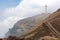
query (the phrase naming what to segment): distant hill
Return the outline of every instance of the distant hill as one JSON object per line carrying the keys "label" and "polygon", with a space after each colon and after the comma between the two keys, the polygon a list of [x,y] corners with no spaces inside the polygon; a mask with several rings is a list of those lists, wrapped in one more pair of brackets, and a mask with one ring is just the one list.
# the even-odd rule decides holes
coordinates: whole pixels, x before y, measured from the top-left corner
{"label": "distant hill", "polygon": [[41,39],[39,38],[48,36],[53,37],[51,36],[55,37],[60,38],[60,9],[58,9],[58,10],[54,12],[51,14],[47,13],[49,14],[44,13],[30,17],[26,18],[22,20],[20,20],[16,23],[14,24],[13,28],[12,28],[5,34],[8,36],[15,36],[19,38],[30,38],[31,39],[32,38],[36,40]]}
{"label": "distant hill", "polygon": [[10,36],[8,35],[13,36],[17,36],[18,37],[24,35],[26,33],[28,33],[26,32],[32,29],[30,28],[37,27],[36,25],[38,25],[40,23],[51,14],[47,13],[48,14],[44,13],[43,13],[38,15],[36,15],[28,18],[22,19],[24,20],[21,20],[14,24],[13,28],[9,30],[6,34],[6,36]]}

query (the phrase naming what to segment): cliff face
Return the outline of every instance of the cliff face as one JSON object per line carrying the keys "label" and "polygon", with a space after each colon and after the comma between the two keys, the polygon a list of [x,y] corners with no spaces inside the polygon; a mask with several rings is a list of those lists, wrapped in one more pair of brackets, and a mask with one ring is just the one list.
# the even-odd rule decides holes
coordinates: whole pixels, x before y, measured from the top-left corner
{"label": "cliff face", "polygon": [[[52,36],[53,35],[53,36],[56,36],[56,34],[57,34],[57,36],[59,36],[59,34],[58,33],[54,33],[56,29],[56,31],[60,32],[60,29],[59,28],[60,28],[60,25],[59,25],[60,24],[60,19],[59,18],[60,18],[60,9],[58,9],[57,11],[51,14],[41,14],[41,15],[38,15],[31,17],[18,21],[11,30],[9,30],[9,32],[8,31],[9,35],[8,36],[10,35],[10,36],[16,36],[16,37],[26,37],[27,38],[27,37],[34,38],[35,39],[36,38],[36,40],[39,39],[40,37],[42,37],[42,36],[47,36],[48,35],[48,36]],[[52,28],[52,31],[51,31],[50,27],[52,26],[53,28]],[[51,26],[48,24],[48,22],[51,24]],[[59,26],[57,27],[57,26]],[[31,30],[29,31],[29,30]],[[25,35],[25,34],[27,34]],[[30,35],[30,34],[32,34]],[[41,24],[41,25],[40,25]],[[49,25],[49,26],[48,25]],[[53,32],[52,32],[53,31]],[[31,36],[32,35],[32,36]]]}
{"label": "cliff face", "polygon": [[12,29],[11,28],[7,34],[13,36],[20,36],[26,33],[28,33],[26,32],[32,29],[30,28],[37,27],[36,25],[37,25],[47,17],[50,15],[48,14],[42,13],[42,14],[31,17],[21,20],[16,23],[15,24]]}

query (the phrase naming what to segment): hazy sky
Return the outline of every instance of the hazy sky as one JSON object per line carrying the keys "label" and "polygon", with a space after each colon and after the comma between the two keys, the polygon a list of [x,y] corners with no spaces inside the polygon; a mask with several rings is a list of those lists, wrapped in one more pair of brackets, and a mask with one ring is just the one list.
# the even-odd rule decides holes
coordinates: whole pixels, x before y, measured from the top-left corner
{"label": "hazy sky", "polygon": [[27,17],[39,14],[44,13],[44,8],[46,7],[44,7],[47,3],[48,7],[48,12],[50,13],[54,11],[59,8],[60,8],[60,3],[59,5],[60,1],[60,0],[0,0],[0,37],[4,37],[5,33],[9,30],[8,29],[13,27],[14,23],[15,23],[19,20],[25,18],[23,17]]}

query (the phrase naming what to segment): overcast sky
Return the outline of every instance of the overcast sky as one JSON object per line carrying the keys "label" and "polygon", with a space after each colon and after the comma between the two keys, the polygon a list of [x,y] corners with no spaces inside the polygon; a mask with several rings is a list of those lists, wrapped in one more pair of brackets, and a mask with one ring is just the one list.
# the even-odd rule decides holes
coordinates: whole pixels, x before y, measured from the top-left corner
{"label": "overcast sky", "polygon": [[47,3],[48,7],[48,12],[51,13],[58,9],[59,7],[60,9],[60,3],[59,5],[60,1],[60,0],[0,0],[0,37],[4,37],[6,32],[8,31],[8,29],[13,27],[14,23],[15,23],[19,20],[24,18],[27,17],[39,14],[44,13],[45,8],[44,10],[45,7],[44,7]]}

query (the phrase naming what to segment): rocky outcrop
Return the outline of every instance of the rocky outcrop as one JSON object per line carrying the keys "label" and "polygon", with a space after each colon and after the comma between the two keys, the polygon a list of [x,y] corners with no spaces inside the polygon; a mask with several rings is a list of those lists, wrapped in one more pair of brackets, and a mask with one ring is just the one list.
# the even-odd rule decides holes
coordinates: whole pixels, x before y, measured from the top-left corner
{"label": "rocky outcrop", "polygon": [[[60,33],[59,35],[60,31],[60,28],[59,30],[60,26],[59,23],[60,25],[60,19],[59,21],[60,15],[60,9],[57,10],[57,11],[51,14],[44,14],[38,15],[31,17],[18,21],[10,31],[9,30],[10,34],[8,35],[12,36],[16,36],[17,38],[21,38],[25,39],[23,38],[27,39],[30,38],[28,39],[38,40],[42,37],[45,38],[47,36],[51,36],[48,38],[53,37],[55,37],[60,38]],[[49,22],[50,24],[51,25],[48,24]],[[43,40],[45,40],[44,38]],[[48,40],[47,38],[46,40]],[[56,20],[56,18],[57,18],[57,19]],[[58,27],[57,28],[57,26],[58,26]]]}

